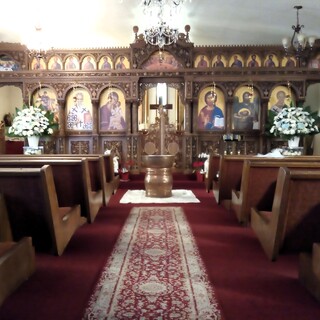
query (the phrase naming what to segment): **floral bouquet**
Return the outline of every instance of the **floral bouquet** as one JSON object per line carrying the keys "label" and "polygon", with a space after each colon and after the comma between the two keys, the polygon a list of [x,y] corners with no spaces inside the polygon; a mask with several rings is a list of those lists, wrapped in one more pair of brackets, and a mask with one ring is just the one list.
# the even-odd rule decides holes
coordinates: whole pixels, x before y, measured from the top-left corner
{"label": "floral bouquet", "polygon": [[202,161],[196,161],[194,162],[193,163],[193,167],[197,170],[195,171],[199,171],[203,170],[203,168],[204,162]]}
{"label": "floral bouquet", "polygon": [[51,135],[55,132],[53,131],[58,128],[58,123],[54,119],[54,113],[50,111],[45,110],[42,106],[37,107],[31,106],[24,106],[21,110],[16,107],[16,115],[13,119],[12,125],[8,131],[9,135],[19,136],[23,137],[38,136]]}
{"label": "floral bouquet", "polygon": [[194,167],[196,171],[200,171],[201,175],[202,174],[205,172],[204,167],[205,162],[209,156],[209,155],[205,153],[202,153],[198,155],[198,160],[194,162],[193,163],[193,167]]}
{"label": "floral bouquet", "polygon": [[315,134],[319,132],[319,128],[317,123],[319,119],[316,112],[311,114],[309,106],[305,108],[301,107],[297,107],[292,106],[282,109],[278,114],[274,114],[273,119],[272,125],[269,132],[275,136],[278,136],[288,140],[295,136],[302,136],[306,135]]}
{"label": "floral bouquet", "polygon": [[125,162],[121,164],[119,171],[119,172],[124,173],[130,172],[129,171],[130,167],[134,165],[134,161],[132,160],[129,160],[125,161]]}

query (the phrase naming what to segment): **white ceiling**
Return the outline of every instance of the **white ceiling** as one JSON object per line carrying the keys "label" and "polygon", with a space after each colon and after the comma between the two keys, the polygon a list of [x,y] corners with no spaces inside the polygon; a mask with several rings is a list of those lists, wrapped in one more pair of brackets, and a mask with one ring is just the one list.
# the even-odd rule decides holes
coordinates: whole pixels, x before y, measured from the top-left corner
{"label": "white ceiling", "polygon": [[[77,0],[15,0],[11,6],[11,10],[6,10],[2,13],[0,21],[0,42],[15,42],[28,44],[34,36],[34,25],[41,25],[49,47],[60,48],[90,48],[127,47],[135,40],[132,28],[135,25],[139,26],[141,33],[150,23],[142,13],[141,0],[92,0],[85,2]],[[296,23],[296,11],[292,8],[296,5],[302,5],[304,9],[300,10],[300,23],[305,26],[304,33],[309,36],[313,35],[320,39],[320,0],[226,0],[222,1],[214,0],[187,0],[179,15],[174,19],[182,33],[186,24],[191,25],[190,39],[196,46],[207,45],[226,45],[281,44],[281,39],[285,36],[291,36],[293,32],[291,26]],[[3,5],[5,0],[0,0]]]}

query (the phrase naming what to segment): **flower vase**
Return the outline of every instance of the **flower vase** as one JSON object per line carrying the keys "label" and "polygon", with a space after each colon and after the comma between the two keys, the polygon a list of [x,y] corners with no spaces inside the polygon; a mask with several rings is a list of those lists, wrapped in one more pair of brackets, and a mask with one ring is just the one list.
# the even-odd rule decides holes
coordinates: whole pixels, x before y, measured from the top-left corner
{"label": "flower vase", "polygon": [[37,136],[28,136],[27,138],[28,142],[28,146],[31,148],[37,149],[39,144],[39,138],[41,137]]}
{"label": "flower vase", "polygon": [[288,140],[288,146],[290,149],[294,149],[299,147],[300,137],[301,136],[296,136],[292,137],[292,138]]}
{"label": "flower vase", "polygon": [[204,180],[204,174],[199,171],[196,171],[196,174],[197,182],[203,182]]}
{"label": "flower vase", "polygon": [[120,175],[120,179],[124,181],[128,181],[129,179],[129,172],[121,172]]}

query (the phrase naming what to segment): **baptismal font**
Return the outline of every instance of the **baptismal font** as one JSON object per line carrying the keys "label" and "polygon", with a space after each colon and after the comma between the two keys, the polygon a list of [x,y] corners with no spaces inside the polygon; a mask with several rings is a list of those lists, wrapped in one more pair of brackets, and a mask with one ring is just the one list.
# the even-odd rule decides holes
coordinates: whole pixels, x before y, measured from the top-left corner
{"label": "baptismal font", "polygon": [[159,117],[156,118],[155,124],[150,125],[151,132],[153,132],[159,140],[159,145],[160,147],[159,154],[155,154],[147,155],[142,156],[142,163],[146,168],[146,172],[144,181],[146,193],[146,197],[160,197],[158,198],[171,197],[172,195],[172,187],[173,183],[172,174],[172,168],[174,163],[175,155],[170,154],[166,151],[165,144],[166,134],[168,130],[172,130],[172,125],[169,125],[167,113],[164,106],[161,103],[158,108]]}

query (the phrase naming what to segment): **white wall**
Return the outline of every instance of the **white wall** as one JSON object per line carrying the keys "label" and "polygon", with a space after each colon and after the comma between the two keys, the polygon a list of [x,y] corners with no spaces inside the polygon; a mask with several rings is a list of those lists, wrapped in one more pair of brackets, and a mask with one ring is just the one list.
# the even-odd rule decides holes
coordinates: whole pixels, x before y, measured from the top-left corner
{"label": "white wall", "polygon": [[[310,106],[312,111],[318,111],[318,115],[320,116],[320,84],[314,84],[309,86],[307,92],[306,97],[305,106]],[[312,147],[313,145],[313,154],[316,155],[320,155],[320,133],[314,136]]]}
{"label": "white wall", "polygon": [[0,87],[0,120],[3,120],[3,116],[7,113],[15,114],[15,111],[16,107],[21,108],[23,104],[22,92],[20,88],[10,85],[12,86],[6,86]]}

